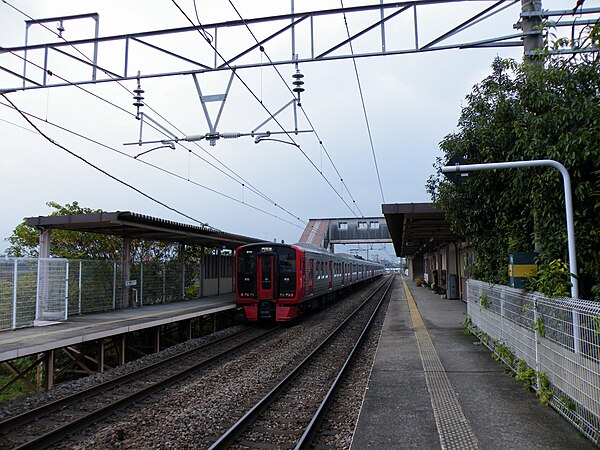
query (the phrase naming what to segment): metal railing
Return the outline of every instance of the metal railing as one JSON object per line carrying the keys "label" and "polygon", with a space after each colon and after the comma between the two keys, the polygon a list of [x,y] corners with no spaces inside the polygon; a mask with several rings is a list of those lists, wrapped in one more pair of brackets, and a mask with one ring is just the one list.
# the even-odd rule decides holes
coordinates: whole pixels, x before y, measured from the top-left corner
{"label": "metal railing", "polygon": [[469,280],[467,286],[467,311],[470,319],[482,341],[498,354],[518,375],[527,367],[534,370],[535,381],[533,386],[539,393],[542,389],[547,401],[577,428],[596,443],[600,443],[600,302],[587,301],[568,298],[548,298],[538,293],[530,293],[510,287],[490,284],[475,280]]}

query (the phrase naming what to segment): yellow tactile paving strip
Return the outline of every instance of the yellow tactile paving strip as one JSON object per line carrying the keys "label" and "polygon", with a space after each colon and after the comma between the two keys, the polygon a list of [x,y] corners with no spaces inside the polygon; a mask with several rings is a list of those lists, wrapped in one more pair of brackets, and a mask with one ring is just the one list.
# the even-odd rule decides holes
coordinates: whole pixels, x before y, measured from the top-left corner
{"label": "yellow tactile paving strip", "polygon": [[449,380],[418,309],[413,296],[406,282],[403,279],[412,324],[414,328],[427,386],[430,397],[442,449],[478,449],[476,438],[458,400],[458,397]]}

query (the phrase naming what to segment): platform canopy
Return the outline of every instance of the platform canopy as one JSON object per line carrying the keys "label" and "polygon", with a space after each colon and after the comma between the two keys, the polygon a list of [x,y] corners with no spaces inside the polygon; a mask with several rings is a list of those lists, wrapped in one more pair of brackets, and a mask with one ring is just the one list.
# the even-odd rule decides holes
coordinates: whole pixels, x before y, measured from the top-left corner
{"label": "platform canopy", "polygon": [[26,224],[41,229],[53,229],[95,233],[140,239],[210,247],[221,247],[233,249],[243,244],[261,242],[262,240],[250,237],[223,232],[209,226],[200,226],[180,223],[127,211],[119,211],[94,214],[83,214],[56,216],[43,216],[26,218]]}
{"label": "platform canopy", "polygon": [[460,238],[451,229],[442,210],[434,207],[431,203],[398,203],[394,204],[382,204],[382,210],[394,245],[396,256],[411,257],[450,242],[455,242]]}

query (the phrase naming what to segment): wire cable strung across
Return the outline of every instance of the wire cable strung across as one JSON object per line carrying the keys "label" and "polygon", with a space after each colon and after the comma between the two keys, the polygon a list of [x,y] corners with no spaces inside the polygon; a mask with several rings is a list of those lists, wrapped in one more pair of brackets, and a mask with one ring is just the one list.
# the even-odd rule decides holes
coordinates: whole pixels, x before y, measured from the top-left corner
{"label": "wire cable strung across", "polygon": [[[355,200],[327,149],[324,145],[317,131],[303,106],[299,103],[298,105],[314,133],[319,142],[319,144],[324,151],[327,157],[339,178],[343,186],[344,186],[354,205],[358,209],[360,216],[365,217]],[[271,59],[266,50],[262,49],[261,51],[266,57],[271,65],[278,75],[281,80],[292,96],[295,98],[294,92],[293,92],[277,67]],[[252,36],[257,44],[261,44],[243,17],[234,4],[232,0],[229,0],[229,2]]]}
{"label": "wire cable strung across", "polygon": [[[246,180],[215,158],[220,163],[238,177],[241,181],[237,180],[184,145],[180,145],[195,156],[242,186],[246,187],[275,206],[288,214],[298,221],[302,222],[303,220],[292,213],[275,202],[259,190],[251,183]],[[245,204],[256,210],[273,217],[279,218],[279,217],[252,205],[216,190],[200,184],[187,180],[196,185],[242,204]],[[115,104],[80,86],[73,85],[88,94],[107,103],[112,106],[134,117],[134,114]],[[154,164],[147,164],[172,175],[175,175],[185,181],[186,179]],[[119,151],[105,144],[98,144],[129,157],[130,155]],[[93,142],[98,143],[94,140],[78,133],[72,132],[73,134]],[[148,125],[161,133],[165,133],[151,123]],[[68,83],[72,83],[68,80],[55,74],[53,75]],[[51,124],[66,131],[71,132],[67,129],[54,124]],[[281,219],[284,221],[297,227],[297,224]],[[47,120],[36,117],[38,120],[50,123]],[[29,63],[41,69],[41,67],[33,62]],[[196,143],[204,151],[209,154],[207,151]],[[13,55],[23,59],[20,55]],[[308,222],[304,220],[305,225]]]}
{"label": "wire cable strung across", "polygon": [[[230,70],[232,70],[236,77],[254,98],[258,103],[267,113],[270,117],[281,129],[290,140],[292,145],[296,146],[303,155],[310,163],[353,214],[355,215],[354,211],[326,176],[321,172],[317,166],[290,134],[264,104],[252,89],[231,66],[212,43],[198,30],[201,35]],[[196,24],[192,20],[179,5],[176,0],[172,0],[172,2],[190,23],[193,26],[203,28],[201,23]]]}
{"label": "wire cable strung across", "polygon": [[2,94],[6,101],[8,101],[17,112],[42,136],[51,143],[105,175],[123,185],[131,189],[152,201],[178,214],[204,226],[208,226],[209,225],[153,197],[132,185],[111,174],[105,170],[87,160],[83,157],[70,150],[45,134],[4,94]]}
{"label": "wire cable strung across", "polygon": [[[134,157],[122,151],[103,143],[54,123],[41,118],[33,114],[22,111],[16,107],[7,99],[11,105],[8,105],[0,102],[0,105],[14,109],[19,112],[22,116],[28,116],[57,128],[61,130],[88,141],[126,157],[134,160],[181,180],[243,205],[244,205],[254,210],[275,218],[298,228],[302,228],[297,223],[291,222],[285,219],[251,204],[240,200],[236,198],[212,188],[189,179],[183,176],[164,168],[141,159],[134,159]],[[4,121],[10,124],[34,133],[36,132],[23,127],[8,121]],[[83,158],[71,152],[75,156],[83,160]],[[46,139],[50,139],[45,135],[40,132]],[[207,223],[197,222],[205,225]],[[33,127],[37,130],[37,127]]]}
{"label": "wire cable strung across", "polygon": [[[296,220],[305,224],[308,222],[285,208],[265,194],[251,183],[217,158],[201,146],[197,141],[193,143],[233,175],[229,174],[181,143],[178,143],[190,153],[224,175],[237,183],[244,188],[248,188],[249,190],[284,212]],[[59,79],[80,89],[84,92],[135,118],[135,114],[108,100],[54,73],[52,74]],[[278,216],[246,203],[235,198],[203,185],[197,185],[242,204],[245,204],[258,211],[279,219]],[[165,117],[145,102],[145,106],[181,134],[186,134]],[[12,5],[5,0],[3,2],[32,21],[37,22],[30,15]],[[17,57],[43,71],[43,67],[31,61],[26,61],[24,57],[11,52],[9,53]],[[44,24],[38,23],[44,28],[67,43],[66,39]],[[166,137],[167,136],[163,130],[151,123],[146,124]],[[120,81],[116,80],[117,84],[131,95],[134,93],[120,82]],[[89,57],[73,46],[73,48],[91,63],[92,61]],[[297,224],[284,220],[285,222],[300,228]],[[150,164],[150,166],[163,170],[163,169],[155,165]],[[72,133],[80,137],[87,138],[77,133]],[[111,148],[103,144],[99,144],[108,148]],[[112,77],[112,75],[105,72],[108,76]],[[163,171],[170,173],[167,169]],[[88,140],[95,142],[93,139]],[[192,183],[197,184],[187,179]]]}
{"label": "wire cable strung across", "polygon": [[[371,148],[378,181],[382,199],[382,203],[386,204],[385,201],[384,194],[379,170],[374,146],[373,141],[371,130],[369,122],[363,93],[358,70],[356,60],[352,58],[358,86],[362,107]],[[343,15],[345,26],[349,40],[351,38],[345,12],[344,11]],[[353,45],[351,40],[347,43],[349,43],[351,54],[354,55]],[[344,8],[343,0],[340,0],[341,7]]]}

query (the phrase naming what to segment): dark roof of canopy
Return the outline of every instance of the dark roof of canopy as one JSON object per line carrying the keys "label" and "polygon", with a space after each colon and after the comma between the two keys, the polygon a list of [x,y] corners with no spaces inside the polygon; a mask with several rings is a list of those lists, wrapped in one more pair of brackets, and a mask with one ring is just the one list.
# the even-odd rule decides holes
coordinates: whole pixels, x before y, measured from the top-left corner
{"label": "dark roof of canopy", "polygon": [[201,245],[209,247],[224,247],[232,249],[240,245],[263,241],[260,239],[228,233],[213,228],[209,226],[201,226],[186,224],[126,211],[118,211],[93,214],[80,214],[57,216],[43,216],[26,218],[27,225],[43,228],[95,233],[149,240],[180,243],[188,245]]}
{"label": "dark roof of canopy", "polygon": [[394,245],[396,256],[410,257],[434,248],[448,242],[454,242],[460,237],[452,231],[443,211],[435,207],[430,203],[407,203],[403,204],[383,204],[382,208]]}

